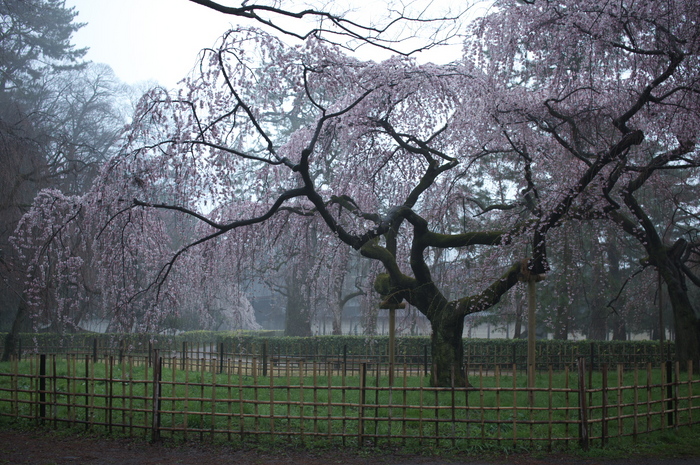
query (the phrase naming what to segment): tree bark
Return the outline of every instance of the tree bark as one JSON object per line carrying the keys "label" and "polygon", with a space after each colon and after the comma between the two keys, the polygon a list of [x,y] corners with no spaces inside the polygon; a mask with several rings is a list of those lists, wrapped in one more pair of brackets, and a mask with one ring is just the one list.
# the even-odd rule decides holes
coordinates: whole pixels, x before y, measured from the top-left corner
{"label": "tree bark", "polygon": [[449,309],[443,311],[435,312],[435,317],[431,320],[432,331],[431,335],[432,365],[430,384],[436,386],[451,386],[454,381],[454,386],[462,386],[469,385],[464,373],[464,348],[463,341],[464,315],[459,315]]}
{"label": "tree bark", "polygon": [[295,285],[293,278],[287,290],[287,298],[285,324],[285,336],[310,337],[312,333],[310,313],[308,307],[308,303],[305,299],[300,285]]}
{"label": "tree bark", "polygon": [[673,315],[673,325],[675,334],[676,358],[681,367],[686,367],[689,360],[697,365],[700,360],[700,321],[691,303],[683,274],[677,263],[666,254],[666,259],[657,260],[657,265],[666,284]]}
{"label": "tree bark", "polygon": [[26,329],[29,322],[28,313],[28,307],[25,295],[22,295],[19,302],[18,311],[16,315],[10,332],[7,333],[4,342],[4,348],[2,358],[3,362],[9,361],[12,355],[16,355],[17,345],[20,332]]}
{"label": "tree bark", "polygon": [[522,331],[522,324],[523,308],[524,304],[522,298],[518,298],[516,302],[516,310],[515,321],[514,332],[513,339],[520,339]]}

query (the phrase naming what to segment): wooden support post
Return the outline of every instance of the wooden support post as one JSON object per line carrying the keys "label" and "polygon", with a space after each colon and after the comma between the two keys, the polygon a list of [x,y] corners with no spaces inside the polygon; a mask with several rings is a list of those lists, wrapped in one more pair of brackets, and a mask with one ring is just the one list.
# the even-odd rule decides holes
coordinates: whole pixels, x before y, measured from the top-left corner
{"label": "wooden support post", "polygon": [[40,354],[39,379],[39,416],[42,426],[46,417],[46,354]]}
{"label": "wooden support post", "polygon": [[343,349],[342,372],[342,376],[345,377],[347,372],[347,344],[344,344]]}
{"label": "wooden support post", "polygon": [[394,371],[395,355],[395,318],[396,308],[390,308],[389,311],[389,385],[393,386]]}
{"label": "wooden support post", "polygon": [[153,378],[152,409],[151,442],[157,442],[160,438],[160,427],[161,395],[161,376],[162,366],[160,354],[158,349],[155,349],[153,353]]}
{"label": "wooden support post", "polygon": [[267,376],[268,350],[268,343],[266,339],[263,344],[262,351],[262,376],[265,377]]}
{"label": "wooden support post", "polygon": [[528,295],[528,335],[527,358],[527,368],[529,396],[530,406],[534,406],[534,393],[536,365],[536,283],[545,279],[545,274],[533,274],[530,269],[528,260],[521,261],[521,268],[520,281],[527,283]]}
{"label": "wooden support post", "polygon": [[659,306],[659,359],[660,363],[664,363],[665,353],[665,327],[663,315],[664,302],[663,299],[663,282],[660,270],[658,270],[658,290],[659,300],[658,298]]}
{"label": "wooden support post", "polygon": [[380,305],[380,309],[389,309],[389,345],[388,349],[389,357],[389,385],[393,387],[395,360],[395,313],[396,309],[402,309],[406,307],[405,302],[397,302],[391,298],[384,301]]}
{"label": "wooden support post", "polygon": [[587,451],[589,447],[588,422],[588,408],[587,404],[585,378],[585,360],[582,356],[578,362],[578,390],[579,418],[579,440],[581,448],[585,451]]}
{"label": "wooden support post", "polygon": [[667,403],[666,407],[667,413],[667,425],[670,427],[674,426],[674,409],[676,397],[674,394],[673,383],[673,362],[669,360],[665,362],[666,372],[666,393]]}
{"label": "wooden support post", "polygon": [[360,395],[358,410],[358,447],[362,448],[364,444],[364,411],[366,400],[366,384],[367,368],[367,364],[363,362],[360,366],[360,378],[359,397]]}
{"label": "wooden support post", "polygon": [[[534,278],[530,278],[528,281],[528,351],[527,355],[528,375],[528,388],[533,389],[535,385],[536,350],[536,286]],[[531,406],[534,402],[533,396],[533,391],[529,391],[530,402]]]}
{"label": "wooden support post", "polygon": [[225,356],[224,342],[220,342],[219,345],[219,372],[220,374],[224,372],[224,368],[225,364],[224,362]]}

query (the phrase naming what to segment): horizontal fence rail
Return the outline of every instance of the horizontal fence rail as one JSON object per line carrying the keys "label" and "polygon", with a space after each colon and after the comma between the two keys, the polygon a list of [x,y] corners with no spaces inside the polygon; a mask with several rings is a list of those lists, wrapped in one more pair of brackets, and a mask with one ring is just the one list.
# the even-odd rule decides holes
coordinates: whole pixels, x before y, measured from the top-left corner
{"label": "horizontal fence rail", "polygon": [[65,426],[147,437],[154,441],[162,437],[244,441],[264,436],[273,441],[328,441],[352,446],[417,444],[466,448],[481,441],[505,445],[540,444],[552,448],[597,444],[695,424],[700,420],[700,381],[691,364],[684,366],[669,362],[654,367],[649,363],[629,369],[620,363],[595,370],[581,357],[574,368],[555,371],[552,365],[538,374],[535,388],[527,388],[527,377],[516,367],[487,369],[482,365],[467,365],[464,370],[469,382],[463,386],[432,387],[426,372],[406,364],[394,365],[393,385],[389,385],[388,366],[368,360],[329,360],[281,359],[266,366],[255,356],[219,359],[213,354],[196,359],[155,351],[148,357],[130,356],[95,359],[89,354],[36,355],[4,364],[0,376],[0,416],[31,421],[54,427]]}

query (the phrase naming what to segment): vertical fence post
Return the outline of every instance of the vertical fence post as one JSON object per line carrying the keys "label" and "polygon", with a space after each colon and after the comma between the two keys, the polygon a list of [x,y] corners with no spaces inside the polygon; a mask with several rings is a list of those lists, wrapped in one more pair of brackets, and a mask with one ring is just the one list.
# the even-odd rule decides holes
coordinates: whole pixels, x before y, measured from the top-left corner
{"label": "vertical fence post", "polygon": [[262,351],[262,376],[265,377],[267,376],[268,350],[268,342],[266,339],[263,344]]}
{"label": "vertical fence post", "polygon": [[343,376],[346,376],[347,370],[347,344],[344,344],[343,349]]}
{"label": "vertical fence post", "polygon": [[153,351],[154,362],[153,365],[153,388],[152,411],[152,421],[151,442],[157,442],[160,438],[160,417],[161,377],[162,365],[159,350],[157,349]]}
{"label": "vertical fence post", "polygon": [[578,382],[579,414],[579,439],[580,445],[583,450],[588,450],[589,446],[588,423],[588,415],[585,376],[586,372],[585,365],[585,358],[581,357],[578,363]]}
{"label": "vertical fence post", "polygon": [[90,372],[90,356],[86,354],[85,359],[85,377],[84,381],[85,389],[85,395],[84,399],[85,407],[85,426],[86,432],[89,428],[90,424],[89,394],[90,386],[89,376]]}
{"label": "vertical fence post", "polygon": [[423,358],[424,364],[424,374],[427,374],[428,372],[428,348],[427,344],[424,344],[423,349],[424,347],[424,354]]}
{"label": "vertical fence post", "polygon": [[224,358],[225,354],[224,349],[224,342],[220,342],[219,347],[219,360],[220,364],[219,369],[219,373],[222,374],[224,370]]}
{"label": "vertical fence post", "polygon": [[39,378],[39,417],[42,425],[44,421],[46,416],[46,355],[41,353],[40,357]]}
{"label": "vertical fence post", "polygon": [[107,398],[106,402],[107,406],[107,427],[110,435],[112,434],[113,428],[113,405],[114,401],[113,390],[113,369],[114,359],[113,355],[109,355],[108,360],[108,366],[105,367],[105,376],[107,380]]}
{"label": "vertical fence post", "polygon": [[123,339],[121,339],[119,343],[119,355],[118,353],[119,361],[120,365],[123,361],[124,356],[125,352],[125,345],[126,347],[125,340]]}
{"label": "vertical fence post", "polygon": [[666,386],[667,409],[667,425],[670,427],[674,425],[674,402],[675,398],[673,390],[673,362],[669,360],[670,361],[666,361],[666,380],[667,388]]}
{"label": "vertical fence post", "polygon": [[360,366],[360,398],[358,410],[358,447],[362,447],[364,442],[364,408],[366,401],[366,386],[367,364],[363,362]]}
{"label": "vertical fence post", "polygon": [[92,354],[93,362],[97,362],[97,352],[98,342],[97,338],[93,338],[93,343]]}
{"label": "vertical fence post", "polygon": [[603,446],[607,445],[608,439],[608,423],[607,419],[608,415],[608,367],[607,363],[603,363],[602,368],[602,442]]}

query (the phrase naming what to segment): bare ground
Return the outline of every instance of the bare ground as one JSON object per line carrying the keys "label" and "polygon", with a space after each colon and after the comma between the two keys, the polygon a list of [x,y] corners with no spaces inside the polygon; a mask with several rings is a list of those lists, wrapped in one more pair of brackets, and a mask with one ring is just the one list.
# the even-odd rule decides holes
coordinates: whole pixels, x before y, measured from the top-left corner
{"label": "bare ground", "polygon": [[166,465],[176,464],[199,465],[273,465],[282,464],[327,465],[341,464],[354,465],[474,465],[512,464],[517,465],[531,464],[550,465],[554,464],[577,465],[653,465],[700,465],[700,457],[665,458],[636,455],[621,459],[589,459],[561,454],[545,455],[490,455],[486,457],[466,456],[454,456],[446,457],[403,454],[400,449],[387,451],[349,449],[320,451],[292,448],[270,451],[251,449],[239,449],[223,446],[213,446],[201,443],[174,444],[162,443],[151,444],[142,440],[58,434],[41,430],[21,431],[0,429],[0,464],[27,465]]}

